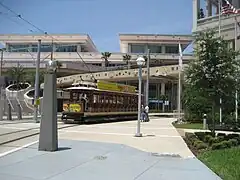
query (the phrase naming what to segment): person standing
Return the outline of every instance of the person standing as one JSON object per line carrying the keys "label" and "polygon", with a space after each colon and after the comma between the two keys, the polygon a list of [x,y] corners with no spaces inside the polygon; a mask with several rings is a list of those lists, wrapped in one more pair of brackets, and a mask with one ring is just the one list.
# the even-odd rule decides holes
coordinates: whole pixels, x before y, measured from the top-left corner
{"label": "person standing", "polygon": [[141,121],[144,122],[146,117],[145,116],[145,109],[143,105],[141,107]]}
{"label": "person standing", "polygon": [[149,111],[149,107],[147,106],[146,105],[144,111],[145,109],[145,121],[148,122],[149,122],[149,116],[148,115]]}

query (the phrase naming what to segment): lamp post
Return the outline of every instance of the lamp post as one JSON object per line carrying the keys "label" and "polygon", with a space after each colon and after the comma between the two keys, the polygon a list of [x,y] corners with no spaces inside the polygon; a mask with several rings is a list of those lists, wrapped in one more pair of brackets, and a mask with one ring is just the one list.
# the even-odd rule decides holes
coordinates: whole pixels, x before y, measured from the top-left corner
{"label": "lamp post", "polygon": [[39,144],[39,148],[37,148],[41,151],[55,151],[58,149],[58,145],[57,114],[57,94],[56,81],[56,77],[57,61],[55,61],[49,60],[47,64],[47,71],[44,78],[44,88],[43,103],[43,107],[41,120],[40,129]]}
{"label": "lamp post", "polygon": [[140,126],[141,110],[141,100],[142,92],[141,94],[142,88],[142,67],[143,67],[145,63],[145,59],[142,57],[138,57],[136,61],[139,68],[139,86],[138,91],[139,89],[138,93],[139,91],[138,98],[138,117],[137,130],[137,134],[136,132],[135,137],[142,137],[142,134],[140,132]]}
{"label": "lamp post", "polygon": [[5,54],[3,54],[6,49],[5,48],[1,48],[3,49],[0,49],[1,53],[0,66],[0,76],[2,76],[2,71],[3,59],[3,55]]}

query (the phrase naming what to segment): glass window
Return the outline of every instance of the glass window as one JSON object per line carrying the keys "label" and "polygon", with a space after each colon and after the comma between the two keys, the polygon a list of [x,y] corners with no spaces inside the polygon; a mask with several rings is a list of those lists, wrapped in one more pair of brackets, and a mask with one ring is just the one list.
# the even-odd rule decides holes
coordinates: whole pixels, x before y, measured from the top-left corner
{"label": "glass window", "polygon": [[66,45],[62,44],[64,45],[56,45],[56,52],[77,52],[77,45],[72,45],[68,46],[70,45]]}
{"label": "glass window", "polygon": [[137,44],[132,44],[131,47],[131,53],[145,53],[145,45]]}
{"label": "glass window", "polygon": [[162,51],[160,50],[162,50],[160,45],[148,45],[148,49],[149,48],[151,53],[161,53]]}
{"label": "glass window", "polygon": [[235,40],[228,40],[228,48],[230,48],[235,49]]}
{"label": "glass window", "polygon": [[165,52],[167,53],[178,54],[179,52],[178,46],[177,45],[175,46],[166,46],[166,51]]}
{"label": "glass window", "polygon": [[37,52],[38,45],[32,45],[32,52]]}
{"label": "glass window", "polygon": [[49,45],[45,44],[46,45],[42,44],[41,47],[41,52],[51,52],[52,50],[52,46],[48,44]]}
{"label": "glass window", "polygon": [[11,52],[28,52],[29,48],[29,45],[23,44],[10,44],[8,45],[9,49],[8,51]]}

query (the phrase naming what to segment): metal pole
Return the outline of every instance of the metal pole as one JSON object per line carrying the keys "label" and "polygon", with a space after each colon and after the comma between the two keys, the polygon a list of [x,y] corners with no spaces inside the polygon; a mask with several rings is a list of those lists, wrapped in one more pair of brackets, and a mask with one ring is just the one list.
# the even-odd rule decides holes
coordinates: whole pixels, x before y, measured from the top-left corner
{"label": "metal pole", "polygon": [[[235,96],[235,120],[237,124],[238,121],[238,92],[236,89]],[[237,15],[235,15],[235,25],[234,23],[235,27],[235,32],[234,30],[235,34],[235,51],[237,51]],[[236,78],[236,82],[237,84],[237,80]],[[237,61],[237,56],[236,59]]]}
{"label": "metal pole", "polygon": [[220,98],[220,103],[219,101],[220,105],[219,114],[219,119],[221,125],[222,123],[222,106],[221,108],[222,104],[222,98]]}
{"label": "metal pole", "polygon": [[206,130],[207,128],[206,129],[207,122],[207,118],[206,120],[207,116],[208,115],[204,114],[203,121],[203,129]]}
{"label": "metal pole", "polygon": [[146,102],[146,106],[149,106],[149,83],[150,69],[149,65],[150,63],[150,49],[148,49],[148,53],[147,64],[147,72],[146,87],[146,94],[145,99],[146,97],[145,102]]}
{"label": "metal pole", "polygon": [[0,76],[2,76],[2,70],[3,56],[3,49],[1,49],[1,56],[0,69]]}
{"label": "metal pole", "polygon": [[[219,37],[221,37],[221,0],[218,0],[218,6],[219,16],[218,19],[219,17],[218,29]],[[221,125],[222,122],[222,109],[221,105],[222,103],[222,99],[221,96],[219,102],[220,102],[219,117],[219,121]]]}
{"label": "metal pole", "polygon": [[142,135],[140,132],[140,127],[141,111],[141,104],[142,92],[141,94],[142,86],[142,66],[139,66],[139,87],[138,102],[138,119],[137,128],[137,132],[135,136],[136,137],[141,137]]}
{"label": "metal pole", "polygon": [[35,88],[34,103],[34,118],[35,122],[39,122],[38,119],[38,106],[37,102],[39,98],[39,77],[40,61],[41,45],[41,40],[38,40],[38,50],[37,57],[36,68],[35,83]]}
{"label": "metal pole", "polygon": [[8,120],[12,120],[12,108],[10,104],[8,104],[8,111],[7,118]]}
{"label": "metal pole", "polygon": [[179,67],[178,80],[178,117],[180,121],[181,115],[181,71]]}
{"label": "metal pole", "polygon": [[218,12],[219,10],[218,14],[219,12],[218,17],[219,22],[218,26],[219,38],[221,34],[221,0],[218,0]]}

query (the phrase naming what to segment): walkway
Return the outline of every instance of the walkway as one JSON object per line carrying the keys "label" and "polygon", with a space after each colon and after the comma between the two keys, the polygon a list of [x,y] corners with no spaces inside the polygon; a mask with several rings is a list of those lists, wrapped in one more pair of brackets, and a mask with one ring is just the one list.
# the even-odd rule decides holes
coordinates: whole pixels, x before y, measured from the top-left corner
{"label": "walkway", "polygon": [[131,180],[135,179],[142,180],[170,180],[193,179],[200,180],[204,179],[213,180],[220,179],[210,170],[203,164],[195,158],[171,123],[175,119],[159,118],[152,118],[149,123],[142,123],[142,132],[144,136],[140,138],[134,137],[136,129],[136,121],[114,123],[77,126],[62,130],[59,130],[59,151],[55,152],[41,152],[37,151],[38,143],[31,144],[27,147],[25,146],[19,151],[0,157],[0,180],[63,180],[67,179],[76,180],[81,179],[96,180]]}
{"label": "walkway", "polygon": [[85,125],[74,127],[69,128],[65,130],[62,130],[63,134],[59,137],[63,139],[73,140],[94,141],[110,143],[115,143],[127,145],[140,150],[148,152],[164,154],[170,154],[179,155],[184,158],[189,157],[194,157],[194,156],[185,143],[177,131],[172,125],[172,122],[176,119],[170,118],[157,118],[152,117],[150,123],[141,123],[141,131],[143,134],[143,138],[137,138],[133,136],[136,132],[137,123],[136,121],[132,121],[113,123],[103,124]]}

